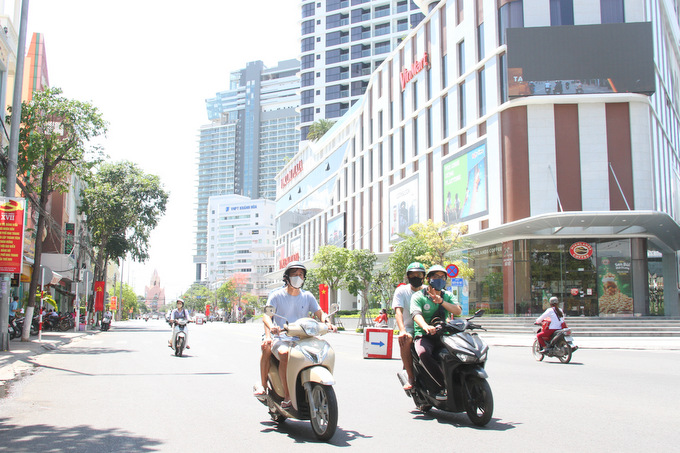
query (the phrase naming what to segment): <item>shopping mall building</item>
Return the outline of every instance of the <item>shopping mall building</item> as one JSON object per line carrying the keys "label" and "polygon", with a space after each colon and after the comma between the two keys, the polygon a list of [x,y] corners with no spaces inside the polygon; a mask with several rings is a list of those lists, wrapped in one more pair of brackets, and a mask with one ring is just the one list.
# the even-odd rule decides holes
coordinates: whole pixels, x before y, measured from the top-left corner
{"label": "shopping mall building", "polygon": [[[302,143],[300,151],[277,176],[277,259],[280,267],[293,257],[309,261],[323,244],[370,249],[384,259],[410,225],[429,219],[466,226],[474,247],[467,252],[475,277],[454,290],[468,312],[484,306],[493,313],[524,315],[539,313],[550,296],[559,296],[568,315],[603,316],[661,315],[678,317],[678,251],[680,247],[680,188],[679,142],[680,72],[678,2],[673,0],[451,0],[422,5],[429,14],[373,74],[365,93],[320,141]],[[352,301],[342,301],[343,308],[349,308]]]}

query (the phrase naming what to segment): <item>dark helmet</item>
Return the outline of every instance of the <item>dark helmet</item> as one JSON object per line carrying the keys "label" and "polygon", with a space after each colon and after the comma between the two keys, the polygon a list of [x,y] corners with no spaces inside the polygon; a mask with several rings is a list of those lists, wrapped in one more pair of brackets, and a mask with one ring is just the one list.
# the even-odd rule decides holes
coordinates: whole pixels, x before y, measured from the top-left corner
{"label": "dark helmet", "polygon": [[306,278],[307,269],[306,268],[301,262],[297,261],[294,261],[289,263],[286,267],[284,271],[283,278],[284,282],[289,282],[289,278],[290,272],[294,269],[302,269],[304,273],[304,277]]}

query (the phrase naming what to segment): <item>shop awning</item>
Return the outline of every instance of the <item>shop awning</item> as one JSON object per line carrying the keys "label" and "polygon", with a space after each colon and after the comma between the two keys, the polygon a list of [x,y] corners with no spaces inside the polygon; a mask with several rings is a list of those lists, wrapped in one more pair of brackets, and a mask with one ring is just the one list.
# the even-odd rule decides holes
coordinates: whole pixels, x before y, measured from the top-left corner
{"label": "shop awning", "polygon": [[470,240],[477,246],[483,246],[513,240],[547,238],[557,239],[564,238],[597,237],[602,238],[643,237],[649,239],[663,252],[674,252],[680,250],[680,226],[666,213],[655,211],[617,211],[591,212],[577,211],[553,213],[537,216],[513,222],[497,227],[466,235],[466,239]]}

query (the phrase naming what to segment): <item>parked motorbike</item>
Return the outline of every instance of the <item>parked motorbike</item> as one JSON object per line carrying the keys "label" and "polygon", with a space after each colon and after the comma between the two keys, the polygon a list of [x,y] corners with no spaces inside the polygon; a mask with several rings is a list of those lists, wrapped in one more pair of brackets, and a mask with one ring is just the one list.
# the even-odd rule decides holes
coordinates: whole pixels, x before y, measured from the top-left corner
{"label": "parked motorbike", "polygon": [[[542,353],[538,340],[539,339],[535,339],[532,348],[532,354],[537,361],[542,361],[545,356],[552,357],[556,357],[563,363],[569,363],[572,357],[572,353],[578,349],[571,335],[571,329],[567,327],[567,328],[556,330],[552,335]],[[541,331],[541,327],[536,332],[538,333]]]}
{"label": "parked motorbike", "polygon": [[18,326],[16,320],[16,318],[10,318],[9,320],[8,327],[8,331],[10,340],[21,336],[21,330]]}
{"label": "parked motorbike", "polygon": [[111,315],[107,314],[105,314],[102,319],[101,324],[101,326],[100,330],[103,331],[108,331],[110,327],[111,323]]}
{"label": "parked motorbike", "polygon": [[[485,314],[483,310],[479,310],[472,317],[465,319],[458,318],[446,323],[437,317],[430,323],[438,329],[435,335],[439,340],[441,346],[435,350],[434,355],[438,359],[443,371],[447,396],[446,400],[439,400],[435,397],[441,389],[425,369],[415,349],[415,341],[412,347],[413,367],[415,384],[409,389],[405,389],[406,395],[412,398],[419,411],[426,413],[433,407],[450,412],[465,412],[475,425],[484,426],[490,421],[493,413],[493,398],[491,388],[487,381],[488,376],[485,368],[489,347],[473,330],[478,329],[485,330],[479,325],[470,321]],[[397,375],[403,387],[408,383],[408,376],[402,369]]]}
{"label": "parked motorbike", "polygon": [[[304,420],[310,420],[313,432],[319,440],[326,441],[332,438],[337,428],[338,412],[337,401],[333,386],[335,382],[333,375],[335,355],[329,343],[320,337],[328,332],[328,326],[312,318],[303,318],[293,323],[288,323],[281,329],[294,339],[290,346],[287,371],[287,380],[289,387],[292,407],[283,410],[281,406],[285,393],[279,372],[279,362],[273,353],[271,357],[271,364],[268,377],[269,384],[265,394],[258,399],[269,408],[270,417],[279,424],[289,418]],[[276,316],[273,307],[266,307],[266,313],[270,316]]]}
{"label": "parked motorbike", "polygon": [[185,348],[187,343],[188,329],[187,324],[188,326],[189,321],[183,318],[174,320],[176,327],[171,344],[173,351],[174,349],[175,356],[181,357]]}

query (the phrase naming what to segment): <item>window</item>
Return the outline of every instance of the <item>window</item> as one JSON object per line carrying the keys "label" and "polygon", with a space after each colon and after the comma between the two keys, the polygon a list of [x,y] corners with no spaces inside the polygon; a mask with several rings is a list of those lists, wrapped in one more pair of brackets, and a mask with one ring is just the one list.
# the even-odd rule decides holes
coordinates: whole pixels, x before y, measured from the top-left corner
{"label": "window", "polygon": [[448,80],[447,59],[447,55],[443,55],[441,59],[441,72],[442,88],[445,88],[448,84]]}
{"label": "window", "polygon": [[301,92],[301,105],[312,104],[314,101],[314,90],[305,90]]}
{"label": "window", "polygon": [[456,0],[456,25],[460,24],[464,19],[464,0]]}
{"label": "window", "polygon": [[325,114],[326,118],[335,118],[344,115],[347,111],[350,106],[346,103],[335,103],[331,104],[327,104],[325,110]]}
{"label": "window", "polygon": [[327,100],[339,99],[348,97],[349,93],[348,85],[332,85],[326,87],[326,91],[325,98]]}
{"label": "window", "polygon": [[326,6],[326,10],[327,12],[334,11],[343,8],[350,6],[348,0],[327,0]]}
{"label": "window", "polygon": [[573,0],[550,0],[550,6],[551,26],[568,25],[574,25]]}
{"label": "window", "polygon": [[347,79],[349,75],[349,68],[345,67],[335,67],[326,69],[326,82],[330,82],[345,79]]}
{"label": "window", "polygon": [[367,57],[371,56],[371,50],[370,44],[364,45],[358,44],[360,45],[355,45],[351,47],[351,59],[355,59]]}
{"label": "window", "polygon": [[520,28],[524,27],[523,20],[523,0],[515,0],[505,4],[499,8],[499,35],[500,45],[506,44],[506,32],[507,28]]}
{"label": "window", "polygon": [[374,36],[379,36],[387,34],[391,33],[390,32],[390,26],[389,22],[384,24],[380,24],[375,26],[375,29]]}
{"label": "window", "polygon": [[315,28],[314,24],[314,20],[309,20],[307,21],[303,21],[301,25],[301,34],[304,35],[312,33],[314,33]]}
{"label": "window", "polygon": [[301,74],[301,87],[305,87],[310,86],[314,84],[314,73],[312,72],[309,72]]}
{"label": "window", "polygon": [[397,13],[407,12],[408,10],[408,0],[402,0],[397,3]]}
{"label": "window", "polygon": [[326,64],[330,64],[337,63],[343,61],[347,61],[349,57],[349,49],[334,49],[332,50],[326,51]]}
{"label": "window", "polygon": [[481,23],[477,28],[477,53],[478,61],[482,60],[483,59],[485,55],[484,48],[484,23]]}
{"label": "window", "polygon": [[314,120],[314,109],[312,108],[305,108],[301,109],[300,114],[301,114],[300,121],[304,123],[309,122],[313,122]]}
{"label": "window", "polygon": [[608,23],[625,23],[624,7],[623,0],[600,0],[601,18],[601,23],[605,24]]}
{"label": "window", "polygon": [[384,17],[389,15],[390,13],[390,5],[388,4],[386,5],[379,6],[375,8],[374,17],[375,18]]}
{"label": "window", "polygon": [[406,31],[409,29],[408,20],[406,19],[399,19],[397,23],[397,32]]}
{"label": "window", "polygon": [[371,67],[370,63],[355,63],[351,65],[351,76],[352,78],[370,75],[371,71]]}
{"label": "window", "polygon": [[368,81],[355,81],[351,83],[351,96],[360,96],[364,94],[368,85]]}
{"label": "window", "polygon": [[314,3],[307,3],[309,4],[302,5],[302,18],[313,16],[315,11],[315,7]]}
{"label": "window", "polygon": [[311,55],[305,55],[301,57],[301,68],[302,70],[307,69],[314,67],[314,54],[309,54]]}
{"label": "window", "polygon": [[444,95],[441,99],[442,105],[442,138],[447,138],[449,134],[448,113],[448,96]]}
{"label": "window", "polygon": [[507,81],[507,59],[505,53],[504,53],[499,56],[499,67],[500,75],[499,73],[500,91],[500,98],[502,104],[508,100],[507,92],[505,88]]}
{"label": "window", "polygon": [[352,6],[354,6],[365,3],[372,1],[370,0],[352,0],[351,3]]}
{"label": "window", "polygon": [[300,130],[300,140],[303,141],[307,139],[307,137],[309,130],[310,126],[302,126]]}
{"label": "window", "polygon": [[356,41],[370,38],[371,36],[371,32],[370,27],[364,27],[361,26],[357,27],[353,27],[351,33],[352,33],[351,38],[352,41]]}
{"label": "window", "polygon": [[351,22],[352,24],[357,23],[368,20],[371,18],[370,9],[363,9],[359,8],[361,9],[356,9],[351,11]]}
{"label": "window", "polygon": [[478,100],[478,113],[479,117],[483,117],[486,113],[486,101],[485,78],[485,68],[478,69],[477,76]]}
{"label": "window", "polygon": [[349,16],[346,14],[337,13],[339,14],[328,15],[326,21],[326,29],[330,29],[350,24],[349,23]]}
{"label": "window", "polygon": [[424,18],[425,16],[421,13],[417,13],[415,14],[411,14],[410,19],[410,24],[411,28],[415,28]]}
{"label": "window", "polygon": [[465,54],[464,41],[462,41],[457,44],[458,56],[458,75],[461,76],[465,71]]}
{"label": "window", "polygon": [[433,141],[432,124],[431,125],[432,118],[431,107],[428,107],[426,113],[426,120],[427,142],[427,146],[429,149],[432,145]]}
{"label": "window", "polygon": [[306,38],[301,39],[301,52],[306,52],[313,51],[314,49],[314,37],[310,37]]}
{"label": "window", "polygon": [[466,110],[465,87],[465,82],[463,82],[458,85],[459,115],[459,128],[465,127],[466,123]]}
{"label": "window", "polygon": [[329,47],[349,42],[349,33],[345,31],[345,32],[340,31],[331,32],[326,34],[326,46]]}
{"label": "window", "polygon": [[384,42],[377,43],[376,42],[375,47],[374,55],[382,54],[391,52],[390,51],[390,44],[389,40]]}

